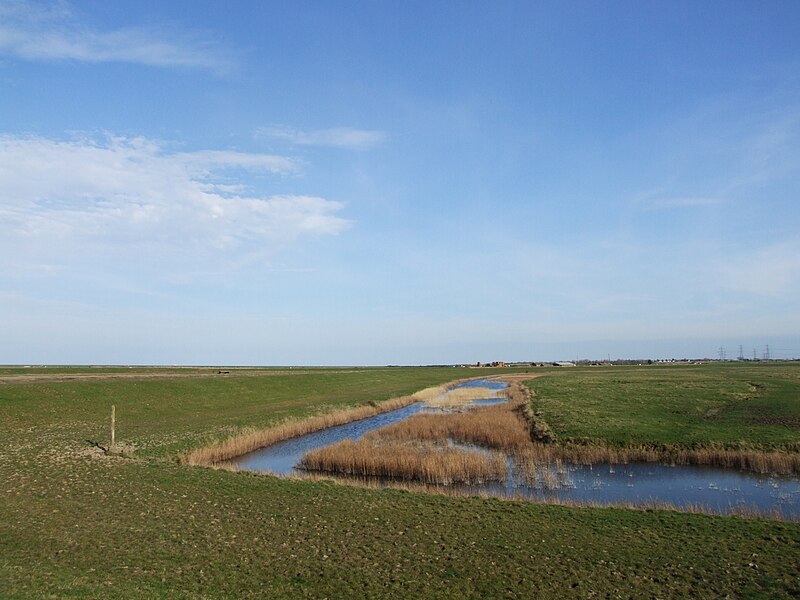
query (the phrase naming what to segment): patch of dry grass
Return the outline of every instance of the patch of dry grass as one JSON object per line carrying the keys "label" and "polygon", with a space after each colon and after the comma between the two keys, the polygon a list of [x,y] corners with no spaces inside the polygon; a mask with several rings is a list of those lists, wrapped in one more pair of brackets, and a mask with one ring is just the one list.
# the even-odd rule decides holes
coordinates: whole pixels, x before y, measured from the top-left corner
{"label": "patch of dry grass", "polygon": [[425,400],[430,407],[440,407],[459,406],[470,403],[475,400],[495,398],[502,396],[502,390],[491,389],[484,387],[462,387],[448,390],[434,397]]}
{"label": "patch of dry grass", "polygon": [[527,448],[532,444],[524,421],[517,411],[518,405],[507,403],[478,408],[462,413],[434,414],[418,414],[396,424],[372,432],[365,437],[375,440],[412,441],[416,440],[445,442],[449,439],[466,444],[473,444],[512,454]]}

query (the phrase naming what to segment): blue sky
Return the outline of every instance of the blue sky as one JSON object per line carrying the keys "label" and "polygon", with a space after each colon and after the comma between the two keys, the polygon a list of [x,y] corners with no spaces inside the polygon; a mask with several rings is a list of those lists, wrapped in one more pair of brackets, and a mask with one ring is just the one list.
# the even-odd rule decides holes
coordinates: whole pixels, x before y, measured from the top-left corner
{"label": "blue sky", "polygon": [[797,2],[201,2],[37,2],[0,0],[0,363],[247,364],[407,364],[617,357],[715,356],[722,345],[731,357],[771,348],[773,356],[800,356],[800,7]]}

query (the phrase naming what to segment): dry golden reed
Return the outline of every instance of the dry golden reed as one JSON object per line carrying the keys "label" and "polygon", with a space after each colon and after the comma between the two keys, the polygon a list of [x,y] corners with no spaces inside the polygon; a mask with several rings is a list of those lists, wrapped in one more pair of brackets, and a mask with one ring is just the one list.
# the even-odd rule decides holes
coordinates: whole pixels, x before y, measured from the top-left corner
{"label": "dry golden reed", "polygon": [[440,407],[461,406],[469,403],[475,400],[495,398],[502,396],[502,390],[498,390],[482,387],[464,387],[450,390],[435,397],[429,399],[425,402],[432,407]]}
{"label": "dry golden reed", "polygon": [[370,433],[367,438],[400,441],[422,440],[444,442],[451,440],[461,443],[477,445],[511,454],[527,448],[532,444],[524,422],[511,404],[505,403],[500,405],[487,406],[463,413],[437,414],[418,414],[398,423]]}
{"label": "dry golden reed", "polygon": [[[368,433],[360,442],[346,441],[308,453],[302,458],[301,467],[309,471],[411,480],[432,484],[479,483],[490,481],[504,481],[507,477],[507,456],[531,445],[525,422],[517,412],[521,405],[518,401],[477,408],[465,413],[428,414],[416,415],[399,423]],[[494,391],[487,388],[460,388],[447,393],[448,397],[458,393],[459,402],[487,397]],[[493,450],[491,452],[445,447],[450,440],[461,443],[476,444]]]}
{"label": "dry golden reed", "polygon": [[524,454],[524,458],[530,462],[549,463],[555,460],[578,464],[624,464],[638,462],[657,463],[679,465],[702,465],[745,470],[754,472],[787,475],[800,473],[800,454],[784,452],[772,452],[714,449],[689,449],[678,446],[669,446],[658,448],[643,446],[609,447],[598,446],[533,444],[531,448]]}
{"label": "dry golden reed", "polygon": [[424,445],[410,445],[402,443],[380,443],[364,440],[357,442],[345,440],[336,444],[307,453],[301,460],[301,468],[318,472],[419,481],[428,484],[450,485],[455,483],[478,484],[493,481],[502,481],[506,480],[507,466],[505,455],[496,452],[490,453]]}

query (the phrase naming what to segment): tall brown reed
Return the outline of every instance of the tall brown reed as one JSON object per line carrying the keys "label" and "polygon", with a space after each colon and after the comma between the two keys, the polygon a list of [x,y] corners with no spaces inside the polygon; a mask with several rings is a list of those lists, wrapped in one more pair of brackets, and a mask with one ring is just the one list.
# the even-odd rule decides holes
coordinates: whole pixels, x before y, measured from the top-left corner
{"label": "tall brown reed", "polygon": [[393,425],[370,433],[368,437],[373,440],[390,440],[401,441],[420,440],[446,442],[450,439],[461,443],[474,444],[508,453],[513,453],[528,447],[531,443],[524,422],[514,410],[514,405],[506,404],[483,407],[464,413],[438,414],[419,414]]}
{"label": "tall brown reed", "polygon": [[788,475],[800,473],[800,454],[781,452],[768,452],[716,449],[690,449],[677,446],[667,446],[656,448],[641,446],[612,447],[608,446],[573,445],[558,445],[534,443],[527,449],[515,455],[517,459],[532,465],[552,463],[557,460],[578,464],[624,464],[636,462],[658,463],[680,465],[710,466],[739,469],[761,473]]}
{"label": "tall brown reed", "polygon": [[307,453],[301,460],[301,468],[313,471],[362,476],[369,476],[418,481],[423,483],[446,485],[455,483],[476,484],[492,481],[504,481],[506,477],[506,459],[504,454],[435,447],[428,445],[411,445],[400,443],[390,443],[382,444],[364,440],[357,442],[345,440],[336,444]]}
{"label": "tall brown reed", "polygon": [[502,394],[502,390],[496,390],[484,387],[462,387],[450,390],[426,401],[427,405],[434,407],[460,406],[476,400],[500,397]]}

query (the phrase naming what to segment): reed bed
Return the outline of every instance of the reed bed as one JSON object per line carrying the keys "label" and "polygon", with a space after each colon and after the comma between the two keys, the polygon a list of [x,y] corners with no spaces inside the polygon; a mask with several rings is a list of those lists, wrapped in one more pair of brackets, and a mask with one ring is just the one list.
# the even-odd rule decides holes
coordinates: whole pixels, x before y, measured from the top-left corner
{"label": "reed bed", "polygon": [[636,462],[657,463],[677,465],[710,466],[745,470],[764,474],[795,475],[800,473],[800,454],[781,452],[769,452],[715,449],[690,449],[674,446],[655,448],[645,446],[611,447],[580,445],[558,445],[533,443],[529,448],[515,455],[516,459],[530,465],[551,464],[560,461],[577,464],[624,464]]}
{"label": "reed bed", "polygon": [[464,413],[436,414],[418,414],[398,423],[370,433],[367,437],[372,440],[412,441],[417,440],[446,442],[450,440],[466,444],[473,444],[511,454],[527,449],[531,442],[524,422],[511,404],[506,404],[483,407]]}
{"label": "reed bed", "polygon": [[482,387],[463,387],[449,390],[445,392],[429,399],[425,402],[432,407],[441,407],[458,406],[470,403],[475,400],[495,398],[501,397],[503,390],[498,390]]}
{"label": "reed bed", "polygon": [[445,394],[452,385],[456,385],[456,382],[448,385],[443,385],[426,388],[415,393],[413,395],[416,401],[426,402],[430,402]]}
{"label": "reed bed", "polygon": [[491,481],[505,481],[507,473],[506,457],[500,452],[489,453],[424,445],[412,445],[401,443],[379,443],[363,440],[359,442],[345,440],[336,444],[307,453],[301,461],[301,468],[311,471],[370,477],[382,477],[440,485],[463,484],[479,484]]}
{"label": "reed bed", "polygon": [[514,463],[514,475],[517,481],[530,487],[545,490],[557,490],[574,487],[571,475],[565,464],[557,458],[550,462],[535,462],[526,460],[524,455],[516,455]]}
{"label": "reed bed", "polygon": [[372,405],[365,405],[336,411],[303,419],[293,419],[266,429],[246,430],[239,434],[213,445],[196,449],[182,456],[180,461],[185,464],[211,466],[258,449],[289,439],[331,427],[348,423],[407,406],[420,400],[416,393],[412,395],[396,398]]}
{"label": "reed bed", "polygon": [[[415,415],[401,422],[369,433],[360,442],[346,441],[308,453],[302,459],[301,468],[311,471],[370,477],[381,477],[441,485],[458,483],[475,484],[491,481],[505,481],[507,477],[507,455],[522,452],[532,446],[524,419],[518,414],[523,402],[518,401],[476,408],[464,413],[430,414]],[[448,396],[464,391],[458,396],[470,400],[484,398],[493,390],[477,388],[459,388],[448,393]],[[466,444],[475,444],[491,450],[486,452],[444,446],[450,440]]]}

